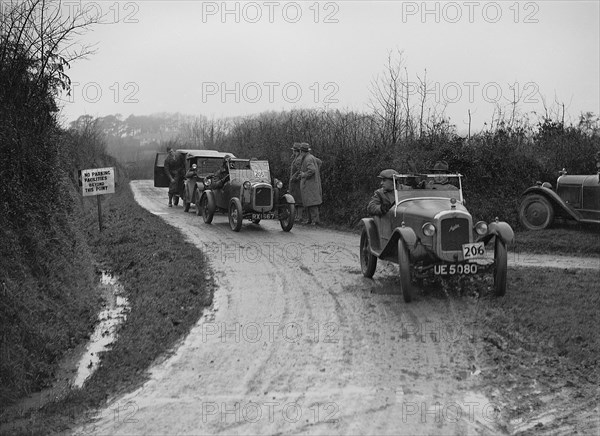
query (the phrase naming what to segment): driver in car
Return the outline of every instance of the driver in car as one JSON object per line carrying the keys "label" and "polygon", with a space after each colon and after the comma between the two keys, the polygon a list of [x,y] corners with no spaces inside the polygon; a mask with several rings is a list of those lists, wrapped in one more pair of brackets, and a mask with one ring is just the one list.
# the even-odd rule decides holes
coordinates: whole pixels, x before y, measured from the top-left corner
{"label": "driver in car", "polygon": [[227,181],[229,177],[229,172],[231,156],[230,155],[226,155],[223,162],[222,167],[217,171],[213,177],[213,182],[211,188],[214,189],[218,189],[222,188]]}
{"label": "driver in car", "polygon": [[380,188],[375,191],[367,206],[368,215],[377,216],[385,215],[391,208],[395,201],[393,176],[398,174],[398,172],[392,169],[385,169],[377,176],[380,180]]}

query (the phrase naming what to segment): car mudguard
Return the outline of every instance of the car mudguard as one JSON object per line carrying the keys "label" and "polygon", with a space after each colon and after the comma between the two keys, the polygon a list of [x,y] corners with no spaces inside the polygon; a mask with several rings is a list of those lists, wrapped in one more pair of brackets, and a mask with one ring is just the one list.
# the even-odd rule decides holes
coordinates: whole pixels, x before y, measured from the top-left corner
{"label": "car mudguard", "polygon": [[360,220],[364,226],[367,232],[369,239],[369,243],[371,251],[374,255],[379,256],[381,250],[379,237],[378,230],[373,219],[374,218],[364,218]]}
{"label": "car mudguard", "polygon": [[291,194],[285,193],[281,198],[280,203],[282,203],[295,204],[295,200]]}
{"label": "car mudguard", "polygon": [[477,240],[486,243],[494,236],[499,238],[506,244],[513,242],[514,238],[514,232],[511,227],[508,223],[499,221],[495,221],[488,224],[488,233],[482,237]]}
{"label": "car mudguard", "polygon": [[210,206],[214,206],[211,208],[214,210],[208,210],[209,213],[214,214],[216,211],[216,202],[214,194],[211,190],[205,190],[202,194],[200,201],[202,201],[202,198],[206,196],[209,200],[207,204]]}
{"label": "car mudguard", "polygon": [[386,245],[380,253],[380,257],[385,258],[391,257],[391,258],[395,259],[397,255],[398,246],[397,245],[399,240],[403,240],[410,253],[416,245],[418,239],[415,233],[412,228],[408,227],[398,227],[394,229],[390,238]]}
{"label": "car mudguard", "polygon": [[577,221],[581,221],[581,217],[579,213],[570,208],[554,190],[541,186],[533,186],[526,189],[521,196],[521,200],[530,194],[536,194],[543,195],[556,208],[555,213],[560,211],[568,217],[573,219]]}

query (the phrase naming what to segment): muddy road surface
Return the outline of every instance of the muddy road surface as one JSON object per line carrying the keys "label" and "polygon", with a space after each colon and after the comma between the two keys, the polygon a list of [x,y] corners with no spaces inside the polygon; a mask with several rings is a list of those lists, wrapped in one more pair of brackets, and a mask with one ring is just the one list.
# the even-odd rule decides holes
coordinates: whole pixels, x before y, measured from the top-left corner
{"label": "muddy road surface", "polygon": [[184,213],[182,207],[167,208],[166,190],[154,188],[151,181],[138,181],[131,184],[138,203],[180,230],[210,257],[218,286],[213,304],[171,357],[153,366],[149,382],[138,390],[117,399],[97,415],[101,419],[78,429],[75,433],[116,434],[422,434],[502,434],[502,423],[498,421],[498,407],[478,391],[477,341],[473,341],[473,326],[478,303],[419,295],[413,303],[406,305],[398,291],[395,265],[379,262],[374,280],[362,277],[358,256],[358,235],[297,225],[288,233],[282,231],[278,221],[264,221],[257,225],[246,221],[238,234],[230,230],[226,215],[216,215],[210,226],[194,213]]}

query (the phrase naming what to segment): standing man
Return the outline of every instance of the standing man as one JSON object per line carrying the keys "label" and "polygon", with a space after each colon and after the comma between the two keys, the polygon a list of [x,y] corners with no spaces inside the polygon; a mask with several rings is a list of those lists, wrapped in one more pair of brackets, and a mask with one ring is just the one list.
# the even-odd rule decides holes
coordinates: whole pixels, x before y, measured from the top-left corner
{"label": "standing man", "polygon": [[303,208],[302,207],[302,200],[300,186],[300,166],[301,162],[300,143],[293,142],[292,152],[288,192],[292,195],[295,201],[296,211],[296,220],[300,220],[302,217]]}
{"label": "standing man", "polygon": [[164,163],[164,169],[170,181],[168,195],[169,193],[169,201],[168,206],[172,208],[173,204],[177,207],[179,200],[181,193],[183,181],[183,171],[184,171],[182,158],[184,158],[182,154],[175,151],[170,145],[167,149],[167,156]]}
{"label": "standing man", "polygon": [[393,176],[399,174],[394,169],[387,169],[380,172],[381,173],[377,176],[380,180],[380,188],[376,190],[368,204],[367,209],[368,215],[377,216],[385,215],[391,208],[395,202],[394,187]]}
{"label": "standing man", "polygon": [[300,163],[300,188],[303,207],[307,209],[307,224],[320,225],[319,211],[319,207],[322,203],[322,191],[320,171],[320,165],[322,162],[310,153],[310,147],[308,143],[300,143],[301,158]]}

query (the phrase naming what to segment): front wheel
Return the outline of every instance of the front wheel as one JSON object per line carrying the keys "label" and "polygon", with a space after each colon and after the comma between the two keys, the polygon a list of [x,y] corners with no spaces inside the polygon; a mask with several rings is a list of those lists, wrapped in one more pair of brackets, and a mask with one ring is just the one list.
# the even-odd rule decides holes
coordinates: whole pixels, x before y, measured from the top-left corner
{"label": "front wheel", "polygon": [[239,199],[235,197],[231,199],[229,207],[229,220],[230,228],[235,232],[239,232],[242,226],[243,215],[241,203]]}
{"label": "front wheel", "polygon": [[200,207],[196,213],[202,214],[204,222],[209,225],[212,221],[214,216],[214,201],[208,194],[202,197],[200,203]]}
{"label": "front wheel", "polygon": [[364,226],[361,233],[360,244],[360,252],[359,254],[360,258],[361,270],[364,277],[368,278],[372,278],[375,272],[377,264],[377,257],[371,253],[370,248],[369,240],[367,231]]}
{"label": "front wheel", "polygon": [[288,232],[292,229],[295,221],[296,213],[295,205],[289,203],[280,207],[279,212],[280,219],[279,219],[281,227],[283,231]]}
{"label": "front wheel", "polygon": [[407,303],[411,302],[413,297],[412,292],[411,285],[410,262],[408,250],[402,240],[398,240],[398,258],[400,281],[400,285],[403,297],[405,302]]}
{"label": "front wheel", "polygon": [[549,227],[552,223],[554,216],[554,210],[552,205],[544,196],[537,194],[533,194],[525,197],[522,201],[519,208],[519,218],[522,225],[529,230],[541,230]]}
{"label": "front wheel", "polygon": [[506,292],[507,280],[507,251],[505,243],[497,237],[495,238],[494,257],[494,291],[496,296],[504,296]]}

